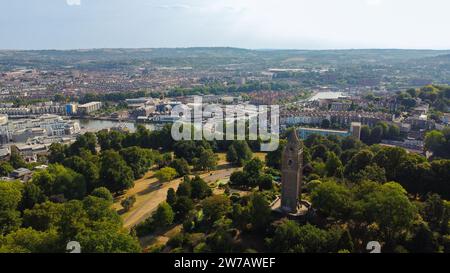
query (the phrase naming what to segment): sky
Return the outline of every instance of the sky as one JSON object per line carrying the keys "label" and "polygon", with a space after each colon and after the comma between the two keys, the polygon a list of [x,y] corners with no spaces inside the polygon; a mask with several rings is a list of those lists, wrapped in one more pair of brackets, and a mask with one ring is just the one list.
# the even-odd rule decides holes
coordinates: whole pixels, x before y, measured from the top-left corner
{"label": "sky", "polygon": [[361,48],[450,49],[450,1],[446,0],[37,0],[0,0],[0,49],[76,49],[99,48],[143,48],[166,47],[223,46],[257,49],[336,49]]}

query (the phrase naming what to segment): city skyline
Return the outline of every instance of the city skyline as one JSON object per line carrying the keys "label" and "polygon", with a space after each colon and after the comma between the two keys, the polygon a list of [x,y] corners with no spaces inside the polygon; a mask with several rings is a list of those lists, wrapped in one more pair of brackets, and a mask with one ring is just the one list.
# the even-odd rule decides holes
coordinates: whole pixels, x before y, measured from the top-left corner
{"label": "city skyline", "polygon": [[450,21],[445,13],[450,7],[450,3],[441,0],[421,1],[392,0],[345,0],[339,1],[325,0],[311,1],[231,0],[208,1],[202,0],[172,0],[168,1],[154,0],[149,1],[139,0],[124,1],[120,0],[45,0],[40,2],[19,0],[0,3],[0,8],[6,13],[0,20],[0,35],[4,37],[0,43],[0,49],[78,49],[101,48],[157,48],[196,47],[233,47],[255,49],[333,49],[388,48],[423,49],[450,49],[450,38],[444,35],[446,26],[450,25]]}

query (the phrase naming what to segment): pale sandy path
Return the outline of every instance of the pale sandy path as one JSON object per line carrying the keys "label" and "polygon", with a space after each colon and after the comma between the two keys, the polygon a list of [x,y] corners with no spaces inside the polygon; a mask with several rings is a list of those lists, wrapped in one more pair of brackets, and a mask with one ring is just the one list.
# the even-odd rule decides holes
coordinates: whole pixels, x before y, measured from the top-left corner
{"label": "pale sandy path", "polygon": [[[161,202],[165,201],[167,196],[167,191],[171,188],[177,189],[183,178],[181,178],[165,183],[160,186],[160,183],[156,179],[151,176],[151,171],[145,176],[146,178],[136,181],[135,187],[131,189],[119,200],[117,200],[113,206],[116,210],[120,211],[121,209],[120,200],[127,196],[136,195],[136,202],[132,209],[128,212],[121,215],[124,222],[124,227],[129,228],[134,226],[148,218]],[[217,170],[200,175],[207,183],[228,178],[235,171],[240,168],[225,168],[223,169]]]}
{"label": "pale sandy path", "polygon": [[[135,186],[122,196],[115,201],[112,207],[118,211],[122,209],[120,202],[123,198],[133,195],[136,195],[136,202],[131,210],[121,215],[125,228],[130,228],[140,223],[150,216],[156,209],[160,203],[166,200],[167,195],[167,191],[171,188],[177,189],[183,178],[176,179],[161,185],[153,175],[153,171],[149,171],[144,177],[135,182]],[[218,170],[216,170],[199,175],[208,183],[224,179],[229,178],[232,173],[240,169],[230,166],[225,159],[225,154],[219,154]],[[263,159],[263,154],[256,154],[254,155]]]}

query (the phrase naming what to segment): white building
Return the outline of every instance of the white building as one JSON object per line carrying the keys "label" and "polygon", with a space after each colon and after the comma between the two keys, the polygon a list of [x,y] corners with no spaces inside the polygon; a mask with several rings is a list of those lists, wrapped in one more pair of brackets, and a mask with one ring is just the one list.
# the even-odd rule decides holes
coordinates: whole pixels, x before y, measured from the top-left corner
{"label": "white building", "polygon": [[80,114],[87,114],[100,110],[102,106],[102,103],[100,102],[88,102],[90,103],[83,104],[78,106],[77,112]]}

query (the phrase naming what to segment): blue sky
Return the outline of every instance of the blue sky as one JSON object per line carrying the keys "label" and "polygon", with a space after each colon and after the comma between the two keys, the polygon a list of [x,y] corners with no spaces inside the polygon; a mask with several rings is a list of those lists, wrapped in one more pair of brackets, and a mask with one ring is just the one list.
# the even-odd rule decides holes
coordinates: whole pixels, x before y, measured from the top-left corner
{"label": "blue sky", "polygon": [[0,49],[62,49],[127,47],[132,48],[155,47],[228,46],[247,48],[286,48],[307,49],[362,48],[415,48],[450,49],[450,17],[447,13],[450,9],[450,1],[446,0],[37,0],[0,0]]}

